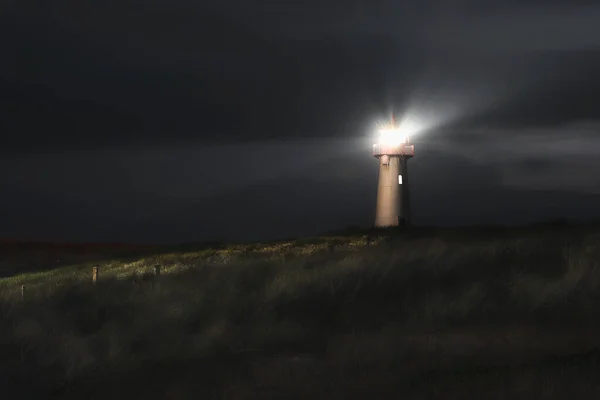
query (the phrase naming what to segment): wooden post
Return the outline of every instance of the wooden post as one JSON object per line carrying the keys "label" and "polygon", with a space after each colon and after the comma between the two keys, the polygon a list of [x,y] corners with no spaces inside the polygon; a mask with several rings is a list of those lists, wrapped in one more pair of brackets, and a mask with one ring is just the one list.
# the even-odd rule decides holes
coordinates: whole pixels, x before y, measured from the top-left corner
{"label": "wooden post", "polygon": [[93,267],[92,281],[94,285],[95,284],[98,282],[99,276],[99,266],[97,265]]}
{"label": "wooden post", "polygon": [[26,294],[26,285],[21,285],[21,299],[24,300],[25,300]]}
{"label": "wooden post", "polygon": [[159,281],[161,270],[161,265],[155,265],[155,275],[152,280],[152,286],[153,290],[157,290],[158,289]]}

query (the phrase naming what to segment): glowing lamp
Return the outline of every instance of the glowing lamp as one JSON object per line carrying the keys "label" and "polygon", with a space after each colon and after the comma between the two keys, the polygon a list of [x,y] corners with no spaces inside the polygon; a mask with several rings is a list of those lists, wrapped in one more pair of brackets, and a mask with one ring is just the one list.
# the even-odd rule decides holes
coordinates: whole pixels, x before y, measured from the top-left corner
{"label": "glowing lamp", "polygon": [[383,129],[379,131],[380,135],[379,140],[379,144],[387,146],[397,146],[403,143],[407,142],[407,135],[403,133],[400,129]]}

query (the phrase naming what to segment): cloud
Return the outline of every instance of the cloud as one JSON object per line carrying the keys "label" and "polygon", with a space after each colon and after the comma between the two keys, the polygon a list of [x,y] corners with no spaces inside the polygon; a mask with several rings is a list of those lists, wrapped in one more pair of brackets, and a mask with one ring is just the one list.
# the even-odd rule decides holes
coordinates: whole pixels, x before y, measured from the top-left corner
{"label": "cloud", "polygon": [[[74,4],[59,0],[49,15],[35,14],[29,7],[13,9],[12,20],[25,21],[26,29],[8,21],[0,21],[0,30],[9,49],[18,50],[21,69],[0,62],[0,101],[10,111],[0,121],[3,132],[2,150],[20,146],[61,147],[88,141],[117,147],[127,143],[201,138],[206,142],[260,141],[271,138],[361,137],[370,122],[392,108],[407,113],[428,128],[445,128],[456,123],[518,128],[570,122],[582,118],[599,118],[598,103],[600,52],[579,51],[586,32],[595,29],[596,6],[544,7],[542,12],[532,13],[530,4],[523,6],[513,2],[499,9],[476,2],[459,1],[393,2],[275,2],[209,1],[203,2],[155,0],[144,5],[134,0]],[[38,120],[54,130],[54,135],[37,136]],[[4,80],[27,82],[14,91],[5,90]],[[558,46],[538,52],[540,38]],[[34,121],[26,117],[34,113],[39,117]]]}
{"label": "cloud", "polygon": [[600,170],[600,160],[597,156],[600,152],[600,122],[583,122],[551,128],[525,129],[483,129],[459,132],[462,136],[460,140],[452,139],[452,132],[429,138],[424,138],[420,151],[425,154],[429,151],[451,154],[466,159],[476,165],[496,168],[501,185],[529,190],[551,190],[578,193],[600,194],[600,181],[596,172]]}
{"label": "cloud", "polygon": [[474,50],[494,52],[502,52],[598,48],[600,44],[597,21],[600,17],[600,6],[590,3],[585,4],[560,1],[541,2],[537,1],[508,2],[445,0],[396,2],[390,1],[366,2],[361,0],[349,2],[302,2],[281,1],[275,2],[263,1],[258,8],[255,3],[241,3],[232,8],[230,2],[226,5],[230,12],[250,24],[260,20],[260,29],[264,31],[276,31],[297,39],[310,40],[325,36],[334,35],[355,38],[361,36],[383,35],[414,42],[416,46],[427,46],[437,51],[447,49],[469,51]]}

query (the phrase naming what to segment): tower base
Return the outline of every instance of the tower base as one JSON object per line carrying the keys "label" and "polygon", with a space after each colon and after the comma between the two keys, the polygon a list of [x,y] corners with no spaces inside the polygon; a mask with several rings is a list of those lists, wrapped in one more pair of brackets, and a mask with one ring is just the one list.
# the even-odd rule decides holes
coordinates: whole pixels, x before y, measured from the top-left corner
{"label": "tower base", "polygon": [[407,161],[408,157],[384,155],[379,158],[380,165],[376,212],[375,223],[375,227],[379,228],[405,226],[410,225],[410,210],[408,186],[407,165]]}

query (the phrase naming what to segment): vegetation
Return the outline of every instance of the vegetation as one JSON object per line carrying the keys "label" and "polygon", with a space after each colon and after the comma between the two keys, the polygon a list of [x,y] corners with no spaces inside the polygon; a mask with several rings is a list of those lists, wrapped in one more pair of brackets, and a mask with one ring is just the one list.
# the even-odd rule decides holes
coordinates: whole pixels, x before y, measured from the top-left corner
{"label": "vegetation", "polygon": [[[0,382],[8,398],[178,399],[197,398],[257,399],[274,398],[513,398],[600,398],[597,346],[600,342],[600,228],[563,226],[514,229],[428,229],[394,232],[370,232],[265,244],[257,243],[160,252],[145,256],[99,260],[46,270],[12,274],[0,279]],[[92,284],[92,265],[100,265],[99,282]],[[161,265],[160,277],[155,275],[155,265]]]}

